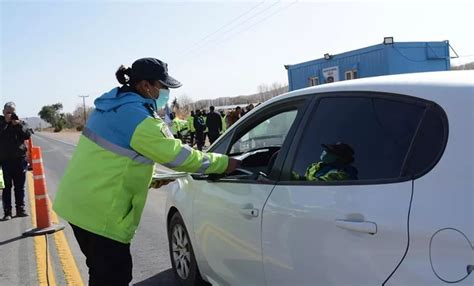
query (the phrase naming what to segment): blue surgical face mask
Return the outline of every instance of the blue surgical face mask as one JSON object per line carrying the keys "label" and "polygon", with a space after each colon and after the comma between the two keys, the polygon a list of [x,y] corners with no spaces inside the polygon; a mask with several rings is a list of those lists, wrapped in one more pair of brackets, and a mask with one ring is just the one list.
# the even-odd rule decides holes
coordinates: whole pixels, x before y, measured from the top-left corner
{"label": "blue surgical face mask", "polygon": [[156,107],[158,109],[160,109],[164,107],[167,103],[169,99],[170,90],[169,89],[165,89],[161,88],[163,89],[159,89],[159,95],[157,99],[155,99]]}
{"label": "blue surgical face mask", "polygon": [[329,153],[325,150],[323,150],[322,154],[321,152],[320,160],[325,163],[329,163],[328,164],[336,162],[338,157],[335,155],[331,153]]}

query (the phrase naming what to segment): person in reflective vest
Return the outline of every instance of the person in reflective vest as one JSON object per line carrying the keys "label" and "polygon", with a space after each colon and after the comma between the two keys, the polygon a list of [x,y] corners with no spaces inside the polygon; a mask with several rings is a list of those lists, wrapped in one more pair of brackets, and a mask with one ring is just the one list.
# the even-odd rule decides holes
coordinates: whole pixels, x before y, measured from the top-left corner
{"label": "person in reflective vest", "polygon": [[354,160],[354,151],[349,145],[342,143],[338,143],[334,144],[322,144],[323,150],[320,157],[321,161],[311,164],[307,169],[303,178],[308,181],[329,181],[352,180],[357,180],[357,169],[350,165]]}
{"label": "person in reflective vest", "polygon": [[201,113],[201,117],[203,118],[205,127],[204,134],[204,145],[206,141],[206,139],[208,136],[209,128],[208,130],[207,123],[207,114],[205,110],[203,109]]}
{"label": "person in reflective vest", "polygon": [[204,119],[200,110],[198,108],[195,113],[193,125],[194,125],[196,137],[196,142],[197,148],[198,150],[202,150],[205,143],[205,133],[206,125]]}
{"label": "person in reflective vest", "polygon": [[[75,151],[59,184],[53,206],[57,214],[70,223],[80,247],[86,258],[86,262],[89,269],[89,285],[128,285],[132,279],[132,261],[130,251],[130,244],[140,221],[154,170],[154,162],[175,170],[196,173],[217,173],[232,172],[241,162],[224,155],[213,153],[204,153],[182,144],[180,140],[174,138],[165,122],[157,115],[157,110],[163,107],[168,101],[170,88],[177,88],[181,86],[180,82],[169,76],[167,64],[155,58],[144,58],[134,62],[131,68],[120,67],[116,73],[117,80],[123,85],[107,92],[95,100],[95,109],[91,114],[81,136]],[[170,182],[165,180],[159,186]]]}
{"label": "person in reflective vest", "polygon": [[180,139],[181,139],[181,128],[179,120],[174,112],[173,111],[170,115],[170,119],[172,120],[171,130],[174,137]]}
{"label": "person in reflective vest", "polygon": [[189,117],[187,117],[188,131],[189,129],[190,135],[190,145],[191,147],[194,146],[194,142],[195,134],[196,131],[194,127],[194,111],[191,111],[191,113]]}
{"label": "person in reflective vest", "polygon": [[222,132],[220,133],[224,133],[226,131],[227,127],[227,123],[226,123],[227,121],[226,116],[224,112],[225,111],[221,111],[220,113],[222,124]]}
{"label": "person in reflective vest", "polygon": [[0,190],[3,190],[4,186],[4,182],[3,175],[2,167],[0,165]]}

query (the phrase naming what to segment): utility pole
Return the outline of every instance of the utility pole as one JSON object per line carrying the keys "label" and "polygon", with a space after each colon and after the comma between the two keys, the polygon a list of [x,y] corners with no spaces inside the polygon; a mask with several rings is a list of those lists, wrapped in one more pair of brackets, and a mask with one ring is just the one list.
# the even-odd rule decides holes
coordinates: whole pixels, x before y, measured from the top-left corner
{"label": "utility pole", "polygon": [[86,125],[86,113],[85,98],[90,96],[88,95],[80,95],[78,96],[83,98],[83,105],[84,121],[84,128]]}

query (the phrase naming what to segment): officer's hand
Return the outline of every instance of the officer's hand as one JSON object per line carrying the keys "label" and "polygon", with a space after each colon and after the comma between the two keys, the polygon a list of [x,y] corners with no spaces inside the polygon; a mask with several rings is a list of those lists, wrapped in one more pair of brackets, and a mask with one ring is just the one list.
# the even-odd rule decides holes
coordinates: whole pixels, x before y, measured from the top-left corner
{"label": "officer's hand", "polygon": [[148,188],[159,188],[170,183],[171,182],[175,181],[173,180],[152,180],[151,184],[150,182],[150,187]]}
{"label": "officer's hand", "polygon": [[233,158],[229,158],[228,166],[225,172],[226,174],[230,174],[231,173],[240,166],[242,162],[240,160]]}

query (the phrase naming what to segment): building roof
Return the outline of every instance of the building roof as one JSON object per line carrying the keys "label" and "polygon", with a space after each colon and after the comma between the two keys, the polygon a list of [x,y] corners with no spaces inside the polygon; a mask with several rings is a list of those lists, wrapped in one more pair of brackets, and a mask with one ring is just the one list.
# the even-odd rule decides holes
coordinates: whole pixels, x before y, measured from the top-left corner
{"label": "building roof", "polygon": [[318,59],[307,61],[295,64],[285,65],[285,68],[288,69],[298,68],[310,65],[329,62],[338,60],[356,55],[360,55],[365,53],[369,53],[377,50],[381,50],[388,47],[426,47],[427,44],[448,44],[448,41],[433,41],[431,42],[395,42],[392,44],[385,45],[383,43],[362,48],[358,49],[337,54],[330,54],[331,58],[327,61],[324,57]]}

